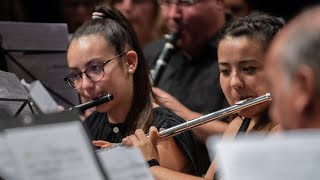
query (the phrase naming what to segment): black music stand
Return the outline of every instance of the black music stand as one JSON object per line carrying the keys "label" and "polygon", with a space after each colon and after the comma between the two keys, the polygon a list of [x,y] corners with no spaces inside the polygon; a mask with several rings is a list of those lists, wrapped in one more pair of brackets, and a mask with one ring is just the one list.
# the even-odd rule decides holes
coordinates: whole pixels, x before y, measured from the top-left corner
{"label": "black music stand", "polygon": [[2,41],[0,45],[0,49],[6,60],[5,65],[7,66],[7,70],[16,74],[19,79],[24,79],[29,83],[39,79],[43,85],[59,105],[61,105],[67,108],[80,103],[78,93],[68,86],[62,79],[69,73],[66,57],[66,53],[69,40],[67,26],[66,24],[58,23],[36,23],[14,22],[0,22],[0,34]]}
{"label": "black music stand", "polygon": [[59,112],[58,104],[55,101],[52,97],[39,80],[37,80],[29,84],[28,84],[23,81],[22,85],[23,84],[27,90],[30,98],[33,103],[33,106],[37,109],[40,114],[47,114],[52,113]]}
{"label": "black music stand", "polygon": [[[34,114],[34,111],[30,102],[28,94],[26,90],[20,82],[16,75],[12,73],[1,71],[0,72],[0,109],[4,109],[8,111],[12,116],[17,117],[20,113],[25,114]],[[29,109],[25,108],[27,106],[25,105],[29,105]]]}

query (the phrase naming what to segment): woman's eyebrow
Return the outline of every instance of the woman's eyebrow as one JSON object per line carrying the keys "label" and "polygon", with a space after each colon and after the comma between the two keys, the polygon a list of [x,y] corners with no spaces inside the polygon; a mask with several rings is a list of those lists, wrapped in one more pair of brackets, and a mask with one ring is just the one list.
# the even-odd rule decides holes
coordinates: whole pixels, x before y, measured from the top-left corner
{"label": "woman's eyebrow", "polygon": [[258,61],[254,59],[243,59],[245,60],[242,60],[238,63],[240,64],[244,64],[253,62],[251,63],[257,63]]}
{"label": "woman's eyebrow", "polygon": [[224,66],[229,66],[229,63],[225,62],[218,62],[219,65]]}
{"label": "woman's eyebrow", "polygon": [[[95,62],[102,62],[103,58],[102,57],[100,58],[94,58],[90,60],[86,63],[85,63],[84,67],[86,68],[90,65]],[[78,71],[80,71],[80,69],[76,67],[69,67],[69,70]]]}

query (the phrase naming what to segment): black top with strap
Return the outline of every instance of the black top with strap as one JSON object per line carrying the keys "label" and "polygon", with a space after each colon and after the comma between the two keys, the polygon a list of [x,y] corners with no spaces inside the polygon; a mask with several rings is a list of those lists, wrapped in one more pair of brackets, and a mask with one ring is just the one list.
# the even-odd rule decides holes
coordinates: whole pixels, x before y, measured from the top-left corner
{"label": "black top with strap", "polygon": [[[113,124],[109,122],[106,113],[93,112],[84,122],[84,124],[87,128],[92,139],[95,140],[104,140],[113,143],[118,143],[122,141],[124,132],[125,132],[124,124]],[[200,148],[200,143],[196,140],[194,135],[191,130],[178,135],[174,137],[174,141],[180,149],[189,160],[192,165],[193,171],[194,169],[194,174],[199,176],[205,173],[210,164],[209,158],[208,156],[204,157]],[[164,107],[154,108],[154,119],[152,125],[156,127],[157,129],[164,128],[166,129],[175,126],[184,122],[184,120]]]}

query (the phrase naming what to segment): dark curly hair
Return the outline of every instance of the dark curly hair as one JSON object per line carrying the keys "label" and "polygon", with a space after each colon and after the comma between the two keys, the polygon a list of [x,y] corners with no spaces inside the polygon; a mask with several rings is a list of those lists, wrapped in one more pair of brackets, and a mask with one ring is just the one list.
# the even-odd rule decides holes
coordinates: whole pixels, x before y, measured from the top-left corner
{"label": "dark curly hair", "polygon": [[238,19],[229,23],[223,28],[221,30],[218,37],[217,44],[219,44],[221,40],[222,40],[228,36],[235,37],[247,36],[248,37],[253,39],[257,39],[261,44],[265,51],[268,47],[269,47],[270,43],[273,38],[277,33],[284,25],[284,22],[278,18],[261,12],[253,12],[253,13],[247,16],[241,17]]}

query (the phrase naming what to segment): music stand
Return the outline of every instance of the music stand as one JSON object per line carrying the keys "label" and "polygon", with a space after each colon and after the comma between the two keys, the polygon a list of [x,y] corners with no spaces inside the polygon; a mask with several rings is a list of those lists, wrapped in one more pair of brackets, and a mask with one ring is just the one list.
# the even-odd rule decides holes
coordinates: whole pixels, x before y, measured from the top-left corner
{"label": "music stand", "polygon": [[2,36],[2,44],[1,48],[6,59],[7,70],[16,74],[19,79],[24,79],[29,83],[39,79],[41,82],[58,104],[68,108],[80,103],[78,93],[68,86],[62,79],[69,73],[66,57],[66,53],[68,45],[68,32],[66,24],[58,23],[36,23],[14,22],[0,22],[0,36]]}
{"label": "music stand", "polygon": [[[73,177],[78,177],[79,179],[86,179],[92,175],[94,175],[93,179],[104,180],[109,179],[107,173],[103,168],[94,150],[89,136],[79,117],[78,111],[65,111],[63,112],[48,114],[41,114],[30,117],[25,116],[23,119],[19,120],[15,118],[4,118],[0,116],[0,132],[3,131],[5,133],[4,140],[8,145],[8,151],[11,152],[12,158],[16,165],[15,170],[19,170],[19,173],[11,174],[15,179],[19,179],[22,177],[28,179],[69,179]],[[22,145],[23,148],[16,147],[16,145]],[[69,142],[72,142],[76,142],[77,146]],[[82,168],[83,171],[78,171],[78,168]],[[70,172],[64,168],[70,168]],[[79,177],[85,176],[87,178],[79,178]]]}
{"label": "music stand", "polygon": [[[32,114],[35,112],[34,111],[29,100],[29,98],[28,94],[26,90],[20,82],[16,75],[12,73],[1,71],[0,72],[0,109],[4,109],[8,111],[9,111],[9,113],[15,117],[17,117],[20,113],[25,114]],[[27,106],[25,105],[29,105],[29,109],[25,108]]]}
{"label": "music stand", "polygon": [[34,106],[38,111],[40,113],[46,114],[50,113],[59,112],[58,104],[55,101],[39,80],[37,80],[29,84],[24,83],[26,82],[21,83],[24,85],[28,92],[30,98],[33,103]]}

